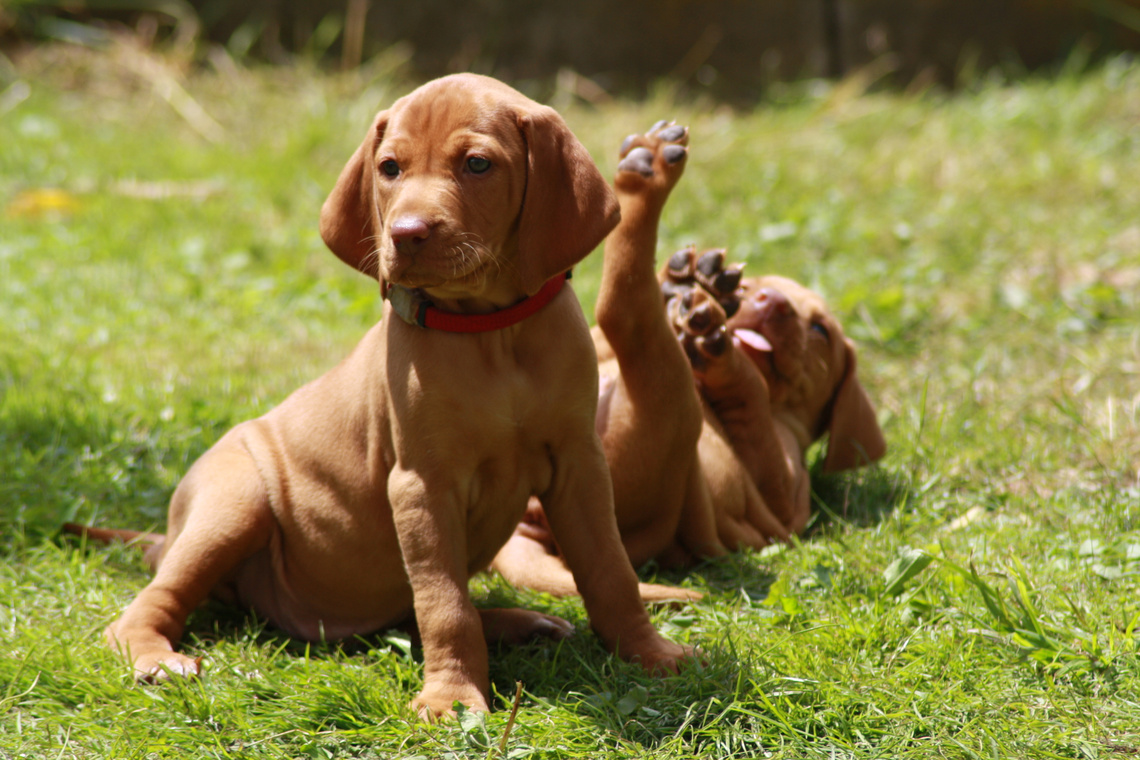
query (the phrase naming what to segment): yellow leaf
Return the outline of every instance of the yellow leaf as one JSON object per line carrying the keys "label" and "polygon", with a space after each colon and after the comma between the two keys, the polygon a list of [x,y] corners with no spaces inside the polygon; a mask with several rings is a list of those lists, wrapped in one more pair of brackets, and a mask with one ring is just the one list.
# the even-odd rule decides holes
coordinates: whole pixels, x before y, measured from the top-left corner
{"label": "yellow leaf", "polygon": [[77,196],[57,188],[37,188],[24,191],[17,195],[7,206],[6,211],[8,216],[35,218],[50,214],[66,215],[74,212],[78,209],[80,204]]}

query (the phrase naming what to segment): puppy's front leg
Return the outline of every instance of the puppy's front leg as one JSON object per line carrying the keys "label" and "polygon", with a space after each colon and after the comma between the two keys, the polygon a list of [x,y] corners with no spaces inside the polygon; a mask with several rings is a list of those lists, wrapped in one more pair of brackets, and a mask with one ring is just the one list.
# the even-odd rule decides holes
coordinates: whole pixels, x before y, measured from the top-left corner
{"label": "puppy's front leg", "polygon": [[683,659],[692,655],[692,650],[663,639],[652,625],[639,595],[637,578],[621,542],[614,512],[611,480],[600,442],[596,436],[578,445],[578,451],[564,452],[558,461],[556,481],[541,500],[552,530],[585,604],[592,626],[608,648],[625,660],[637,660],[650,673],[676,673]]}
{"label": "puppy's front leg", "polygon": [[413,594],[416,619],[422,641],[424,657],[424,687],[411,704],[423,719],[430,721],[445,715],[454,715],[453,703],[457,700],[473,710],[489,711],[487,696],[489,690],[488,657],[479,614],[471,602],[467,590],[468,578],[465,515],[455,494],[429,489],[423,480],[411,472],[394,469],[389,477],[388,491],[400,547]]}

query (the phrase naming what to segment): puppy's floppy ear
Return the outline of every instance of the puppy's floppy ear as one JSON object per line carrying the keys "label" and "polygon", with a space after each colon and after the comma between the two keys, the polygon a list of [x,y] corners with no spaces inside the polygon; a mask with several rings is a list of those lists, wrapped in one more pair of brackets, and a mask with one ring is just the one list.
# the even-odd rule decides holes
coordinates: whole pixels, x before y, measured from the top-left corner
{"label": "puppy's floppy ear", "polygon": [[343,169],[332,191],[322,206],[320,221],[320,233],[327,246],[343,261],[354,268],[379,280],[378,256],[374,255],[377,243],[376,236],[379,232],[379,212],[374,192],[374,179],[376,168],[373,164],[376,150],[383,136],[388,120],[388,111],[382,111],[377,116],[366,137]]}
{"label": "puppy's floppy ear", "polygon": [[518,124],[527,148],[527,181],[519,225],[519,268],[522,288],[532,295],[551,277],[566,271],[592,251],[616,225],[621,215],[617,199],[585,149],[554,110],[543,105],[519,113]]}
{"label": "puppy's floppy ear", "polygon": [[854,347],[850,340],[845,340],[846,371],[832,402],[827,455],[822,470],[827,473],[856,468],[878,460],[886,453],[886,444],[870,399],[856,377],[856,363]]}

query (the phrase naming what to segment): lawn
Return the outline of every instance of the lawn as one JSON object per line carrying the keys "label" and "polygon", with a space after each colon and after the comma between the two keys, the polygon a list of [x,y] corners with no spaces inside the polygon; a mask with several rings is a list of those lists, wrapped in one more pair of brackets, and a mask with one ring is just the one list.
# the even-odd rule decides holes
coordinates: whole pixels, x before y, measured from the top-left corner
{"label": "lawn", "polygon": [[[658,576],[708,593],[701,604],[653,610],[660,629],[707,652],[708,664],[661,682],[609,656],[589,629],[581,604],[513,590],[495,576],[471,583],[478,604],[522,605],[570,618],[580,630],[569,642],[491,651],[494,713],[435,726],[417,723],[407,704],[421,684],[421,654],[400,634],[379,634],[343,645],[298,644],[242,612],[211,605],[192,616],[185,648],[207,658],[203,679],[148,688],[132,685],[125,664],[101,645],[100,631],[147,581],[140,557],[127,547],[95,548],[57,535],[65,520],[161,530],[170,493],[191,462],[233,424],[263,412],[339,360],[381,314],[376,286],[332,257],[316,233],[320,204],[378,108],[411,89],[397,56],[381,57],[350,75],[217,64],[186,73],[172,60],[121,44],[101,53],[50,46],[0,70],[0,757],[834,758],[1129,757],[1140,751],[1140,66],[1123,58],[1014,83],[983,75],[955,94],[864,92],[857,81],[778,88],[752,111],[682,100],[664,85],[643,101],[584,104],[554,92],[554,101],[609,177],[621,138],[665,116],[691,125],[691,163],[664,216],[661,256],[688,242],[724,246],[753,273],[788,274],[823,292],[860,348],[860,376],[877,405],[891,451],[874,469],[813,479],[818,513],[802,542]],[[580,266],[573,286],[590,314],[602,265],[599,251]],[[518,719],[506,734],[516,682],[523,683]]]}

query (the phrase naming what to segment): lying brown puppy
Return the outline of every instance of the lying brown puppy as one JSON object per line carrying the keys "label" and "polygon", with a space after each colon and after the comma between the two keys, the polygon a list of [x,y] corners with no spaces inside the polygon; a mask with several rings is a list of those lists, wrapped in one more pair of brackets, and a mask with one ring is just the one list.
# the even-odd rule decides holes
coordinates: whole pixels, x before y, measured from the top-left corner
{"label": "lying brown puppy", "polygon": [[597,399],[596,360],[587,325],[574,295],[564,286],[567,270],[590,251],[618,221],[614,197],[587,154],[556,113],[490,78],[462,74],[430,82],[380,113],[322,208],[321,234],[338,257],[378,279],[389,296],[383,319],[338,367],[299,390],[263,417],[236,426],[196,462],[172,496],[166,537],[152,553],[157,575],[106,631],[108,642],[129,657],[139,678],[198,673],[198,662],[174,651],[188,615],[211,593],[247,605],[292,635],[308,640],[339,639],[414,620],[423,641],[425,684],[412,704],[427,718],[450,712],[456,700],[474,709],[488,709],[487,638],[563,637],[572,629],[566,621],[522,610],[476,610],[467,594],[468,577],[485,568],[518,524],[531,497],[539,499],[600,637],[610,649],[652,671],[675,671],[686,650],[661,638],[649,622],[614,521],[610,479],[594,424]]}
{"label": "lying brown puppy", "polygon": [[[654,271],[657,226],[664,203],[683,170],[688,135],[685,128],[661,122],[646,135],[627,138],[615,182],[623,219],[606,240],[603,279],[598,299],[596,340],[602,381],[597,423],[614,483],[617,518],[623,542],[635,567],[652,559],[672,566],[746,547],[762,547],[774,540],[786,540],[805,526],[810,510],[810,486],[803,453],[811,443],[828,433],[827,472],[850,468],[881,458],[886,447],[869,399],[857,379],[854,347],[816,294],[783,277],[741,279],[740,267],[724,267],[723,251],[684,250],[672,257],[659,278]],[[560,547],[549,533],[541,507],[536,504],[492,565],[514,584],[566,595],[575,592],[574,581],[557,555]],[[673,599],[700,596],[684,590],[641,584],[643,599]]]}

